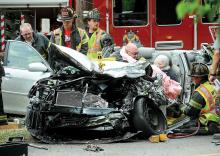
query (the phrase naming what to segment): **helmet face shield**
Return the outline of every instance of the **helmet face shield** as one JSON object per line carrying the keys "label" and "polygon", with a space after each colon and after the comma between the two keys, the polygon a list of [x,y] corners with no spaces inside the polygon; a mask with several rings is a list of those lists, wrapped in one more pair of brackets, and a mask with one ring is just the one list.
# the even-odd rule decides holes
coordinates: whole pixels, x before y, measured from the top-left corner
{"label": "helmet face shield", "polygon": [[201,77],[208,76],[209,72],[209,69],[207,65],[203,63],[193,63],[191,69],[191,74],[188,76],[195,77]]}

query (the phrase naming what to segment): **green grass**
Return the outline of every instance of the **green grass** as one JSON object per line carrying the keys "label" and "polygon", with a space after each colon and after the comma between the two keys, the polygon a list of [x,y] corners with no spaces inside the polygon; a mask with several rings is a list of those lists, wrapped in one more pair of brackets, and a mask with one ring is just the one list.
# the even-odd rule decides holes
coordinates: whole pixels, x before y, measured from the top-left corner
{"label": "green grass", "polygon": [[9,137],[24,137],[24,141],[28,141],[31,140],[31,136],[29,132],[28,132],[26,128],[22,128],[20,129],[10,129],[0,130],[0,144],[5,143],[7,142]]}

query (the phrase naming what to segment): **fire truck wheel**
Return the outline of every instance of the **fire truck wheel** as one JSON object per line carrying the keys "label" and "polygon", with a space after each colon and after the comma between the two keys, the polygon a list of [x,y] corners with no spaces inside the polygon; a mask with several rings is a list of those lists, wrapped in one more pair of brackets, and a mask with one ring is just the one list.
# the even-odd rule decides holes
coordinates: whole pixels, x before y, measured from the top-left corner
{"label": "fire truck wheel", "polygon": [[141,97],[135,102],[133,119],[133,123],[136,130],[144,132],[142,133],[143,137],[148,138],[152,135],[157,134],[163,133],[167,126],[166,121],[166,119],[163,113],[154,103],[151,99],[146,99],[148,98]]}

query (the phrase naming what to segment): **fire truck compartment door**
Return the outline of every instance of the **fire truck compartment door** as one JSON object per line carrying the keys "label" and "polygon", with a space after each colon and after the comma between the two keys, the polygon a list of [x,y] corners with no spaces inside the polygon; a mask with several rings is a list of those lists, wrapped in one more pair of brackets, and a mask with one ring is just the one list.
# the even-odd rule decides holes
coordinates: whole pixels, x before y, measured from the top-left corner
{"label": "fire truck compartment door", "polygon": [[15,0],[11,1],[7,0],[1,0],[0,3],[0,8],[25,8],[29,7],[27,8],[45,7],[55,7],[68,6],[69,4],[69,0],[45,0],[47,1],[43,0]]}

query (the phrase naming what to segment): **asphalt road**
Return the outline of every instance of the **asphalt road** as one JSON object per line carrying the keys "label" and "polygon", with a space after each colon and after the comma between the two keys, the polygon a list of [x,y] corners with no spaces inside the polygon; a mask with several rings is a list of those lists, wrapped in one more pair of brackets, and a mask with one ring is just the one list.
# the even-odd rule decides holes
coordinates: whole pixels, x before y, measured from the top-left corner
{"label": "asphalt road", "polygon": [[48,148],[48,150],[42,150],[30,147],[28,148],[29,156],[220,156],[220,146],[216,146],[213,142],[212,136],[193,136],[193,137],[181,139],[170,139],[165,142],[155,143],[151,143],[147,140],[139,140],[135,142],[122,143],[100,144],[95,144],[99,147],[103,149],[103,151],[96,152],[83,150],[88,146],[85,144],[78,144],[64,145],[66,144],[58,145],[54,145],[36,144]]}

